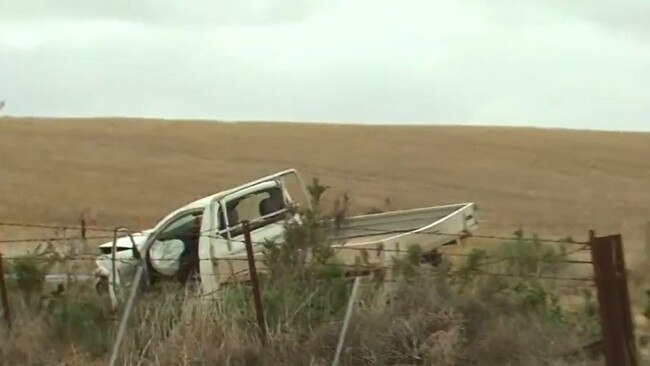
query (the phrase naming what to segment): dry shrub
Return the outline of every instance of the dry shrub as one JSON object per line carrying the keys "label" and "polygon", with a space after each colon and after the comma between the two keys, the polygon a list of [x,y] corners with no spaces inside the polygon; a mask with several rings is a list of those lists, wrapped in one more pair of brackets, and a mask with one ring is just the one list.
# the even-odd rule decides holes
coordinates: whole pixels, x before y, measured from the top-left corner
{"label": "dry shrub", "polygon": [[[513,300],[514,305],[505,306],[500,296],[477,296],[476,292],[454,290],[455,286],[424,273],[417,278],[398,284],[396,297],[388,304],[378,300],[374,286],[365,284],[349,329],[341,365],[534,365],[563,364],[559,356],[578,347],[580,340],[570,322],[560,322],[539,309],[519,306],[520,302]],[[252,308],[243,301],[251,289],[242,287],[224,293],[220,300],[206,300],[176,289],[144,294],[137,306],[122,354],[121,364],[135,365],[326,365],[331,362],[341,329],[342,312],[335,320],[311,324],[307,330],[303,323],[278,315],[277,323],[282,325],[269,329],[269,343],[264,347],[256,335]],[[58,340],[53,332],[51,320],[36,316],[18,318],[10,338],[2,335],[0,349],[2,360],[11,360],[11,364],[33,365],[54,364],[64,359],[70,365],[106,362],[107,353],[95,358],[81,340],[63,332]],[[284,313],[293,314],[298,303],[284,302],[295,306]]]}
{"label": "dry shrub", "polygon": [[13,364],[33,364],[43,357],[43,353],[47,348],[47,340],[44,335],[43,322],[40,318],[29,318],[19,317],[14,320],[12,334],[4,331],[0,332],[0,364],[6,365]]}
{"label": "dry shrub", "polygon": [[[35,311],[34,309],[14,308],[18,310],[13,318],[13,326],[10,333],[0,328],[0,365],[83,365],[106,364],[102,361],[99,353],[105,352],[112,341],[113,337],[105,337],[105,347],[99,352],[96,348],[96,339],[102,335],[99,331],[80,328],[80,324],[73,320],[67,324],[63,324],[63,319],[58,315],[49,314],[43,311]],[[96,321],[89,317],[84,323],[91,324]]]}
{"label": "dry shrub", "polygon": [[[228,364],[230,358],[242,358],[236,352],[243,347],[235,344],[235,340],[244,345],[250,342],[245,341],[249,336],[235,327],[226,327],[220,322],[221,316],[208,304],[199,302],[185,305],[176,323],[172,326],[168,325],[169,319],[160,317],[158,312],[154,311],[154,317],[147,322],[139,324],[138,335],[143,339],[139,342],[133,341],[124,353],[129,356],[127,360],[129,364],[171,364],[185,365]],[[142,340],[147,340],[143,344]]]}
{"label": "dry shrub", "polygon": [[[490,277],[480,276],[487,253],[474,253],[458,266],[444,261],[437,269],[419,267],[417,246],[409,248],[409,255],[395,266],[398,282],[390,284],[394,292],[387,303],[382,287],[364,283],[346,340],[341,365],[452,365],[456,366],[555,365],[585,365],[591,362],[583,358],[566,361],[560,356],[578,348],[582,341],[591,341],[593,313],[562,308],[557,301],[560,292],[533,276],[557,271],[558,260],[566,253],[520,237],[495,251],[512,256],[510,261],[498,264],[498,269],[528,276],[519,278]],[[284,245],[267,244],[266,260],[271,274],[263,280],[263,298],[269,330],[268,342],[263,345],[258,337],[250,288],[242,285],[223,290],[217,299],[201,298],[177,286],[152,288],[141,295],[133,314],[120,357],[120,365],[223,365],[227,366],[272,365],[329,365],[336,349],[350,287],[343,277],[344,271],[333,262],[327,246],[327,232],[333,228],[324,224],[320,212],[303,212],[302,224],[288,224]],[[71,290],[44,309],[21,308],[13,334],[0,336],[0,354],[4,363],[27,365],[49,365],[54,364],[83,365],[106,362],[116,324],[108,321],[101,300],[80,288],[76,292]],[[310,191],[314,193],[316,206],[324,190],[315,179]],[[304,250],[315,252],[316,263],[304,263]],[[338,212],[333,218],[345,220],[345,213]]]}
{"label": "dry shrub", "polygon": [[[374,290],[368,285],[364,285],[363,295],[350,325],[342,360],[342,365],[559,365],[585,365],[597,362],[580,359],[568,363],[561,356],[581,346],[580,337],[570,323],[558,323],[554,318],[532,309],[519,308],[517,313],[497,302],[456,293],[448,297],[449,289],[438,289],[439,282],[429,277],[423,277],[414,282],[399,284],[397,297],[388,305],[373,300]],[[137,333],[148,341],[144,344],[133,343],[124,353],[126,365],[328,365],[333,357],[342,325],[340,321],[322,323],[314,327],[308,336],[302,337],[300,331],[280,328],[270,329],[268,345],[263,346],[250,327],[242,327],[240,322],[232,318],[240,316],[252,326],[253,314],[235,313],[230,315],[223,299],[216,302],[196,301],[186,302],[181,315],[174,326],[166,329],[160,326],[162,318],[150,318],[146,323],[136,324]]]}

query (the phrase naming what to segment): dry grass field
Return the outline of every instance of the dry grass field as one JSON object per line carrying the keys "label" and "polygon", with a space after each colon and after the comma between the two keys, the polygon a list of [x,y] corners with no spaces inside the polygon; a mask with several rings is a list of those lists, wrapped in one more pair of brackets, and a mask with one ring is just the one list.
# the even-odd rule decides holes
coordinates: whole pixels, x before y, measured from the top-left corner
{"label": "dry grass field", "polygon": [[[641,315],[646,308],[647,266],[644,262],[644,228],[650,217],[650,134],[616,133],[510,128],[448,127],[383,127],[274,123],[229,123],[110,119],[58,119],[0,118],[0,223],[15,222],[76,225],[82,213],[94,227],[124,225],[139,229],[149,227],[171,210],[200,197],[285,168],[296,167],[308,178],[315,176],[331,188],[327,200],[347,190],[352,195],[354,213],[473,201],[480,205],[481,234],[509,235],[518,228],[547,237],[584,239],[589,228],[603,234],[622,232],[632,273],[630,284],[637,331],[648,332],[650,323]],[[393,306],[368,306],[358,316],[349,341],[359,350],[345,364],[371,363],[368,355],[392,359],[397,355],[424,357],[425,364],[475,364],[504,365],[518,359],[523,364],[573,364],[559,361],[559,356],[594,337],[597,321],[579,285],[548,284],[548,289],[530,277],[470,276],[461,289],[446,275],[434,281],[423,277],[402,292]],[[249,337],[252,313],[242,293],[232,292],[216,307],[224,313],[187,312],[198,317],[185,319],[167,330],[163,325],[176,310],[164,295],[140,303],[145,311],[131,331],[121,353],[128,365],[155,357],[157,364],[187,364],[188,353],[199,364],[241,364],[236,360],[266,360],[254,364],[308,364],[316,358],[328,360],[339,330],[325,315],[340,319],[345,299],[348,289],[314,277],[319,283],[270,281],[264,291],[267,317],[286,327],[272,326],[272,347],[262,347]],[[10,338],[0,333],[0,363],[51,364],[52,359],[72,365],[105,364],[114,329],[103,317],[102,305],[85,284],[70,287],[44,312],[28,300],[29,287],[16,279],[10,291],[17,316]],[[48,230],[0,226],[0,242],[20,238],[62,235]],[[22,243],[4,244],[3,253],[15,254],[33,246]],[[309,302],[316,301],[305,319],[320,319],[312,324],[294,315]],[[590,266],[573,266],[561,273],[590,276]],[[541,248],[521,243],[520,260]],[[561,296],[562,310],[545,296]],[[71,273],[78,264],[69,261],[62,270]],[[375,334],[391,334],[394,338],[371,337]],[[402,339],[415,339],[416,349]],[[296,271],[296,279],[312,278]],[[299,268],[279,261],[281,267]],[[540,273],[536,263],[530,273]],[[311,338],[301,335],[304,326]],[[323,300],[311,299],[318,292]]]}
{"label": "dry grass field", "polygon": [[[518,227],[541,235],[584,238],[589,228],[602,233],[623,232],[629,250],[640,248],[644,223],[650,219],[650,134],[479,127],[390,127],[273,123],[224,123],[113,119],[42,119],[5,117],[0,119],[0,221],[19,221],[74,225],[83,211],[98,226],[123,224],[136,228],[148,227],[172,209],[200,197],[284,168],[296,167],[308,177],[317,176],[335,192],[351,191],[355,211],[362,212],[373,206],[383,208],[388,197],[393,209],[471,201],[477,202],[481,210],[482,233],[509,234]],[[0,227],[0,240],[35,235],[34,230],[18,230]]]}

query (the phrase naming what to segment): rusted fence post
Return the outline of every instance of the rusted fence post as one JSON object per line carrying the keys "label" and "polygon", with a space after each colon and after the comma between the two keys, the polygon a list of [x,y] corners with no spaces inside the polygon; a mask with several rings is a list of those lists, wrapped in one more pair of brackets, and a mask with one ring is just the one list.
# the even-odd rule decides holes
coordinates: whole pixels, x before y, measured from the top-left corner
{"label": "rusted fence post", "polygon": [[84,217],[82,215],[80,222],[81,239],[84,244],[86,243],[86,221]]}
{"label": "rusted fence post", "polygon": [[645,227],[645,258],[647,262],[650,262],[650,221],[647,221]]}
{"label": "rusted fence post", "polygon": [[11,329],[12,324],[11,319],[10,305],[8,299],[7,289],[5,279],[2,256],[2,247],[0,242],[0,296],[2,301],[4,318],[7,325],[8,329]]}
{"label": "rusted fence post", "polygon": [[261,296],[254,255],[250,233],[250,225],[248,221],[242,221],[244,237],[248,261],[249,271],[254,299],[257,319],[260,334],[263,344],[266,344],[267,336],[266,324],[264,314]]}
{"label": "rusted fence post", "polygon": [[621,235],[616,235],[601,237],[596,237],[593,231],[590,231],[589,236],[598,299],[603,341],[603,349],[607,366],[638,366],[638,361],[627,282]]}

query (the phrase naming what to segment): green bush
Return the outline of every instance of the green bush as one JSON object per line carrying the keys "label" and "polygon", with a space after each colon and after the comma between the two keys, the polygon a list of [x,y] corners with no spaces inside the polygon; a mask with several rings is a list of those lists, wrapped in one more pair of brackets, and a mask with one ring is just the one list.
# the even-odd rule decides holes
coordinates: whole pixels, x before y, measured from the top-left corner
{"label": "green bush", "polygon": [[51,301],[43,318],[47,326],[47,330],[53,338],[64,344],[75,345],[85,352],[94,357],[102,355],[109,351],[115,337],[114,326],[115,319],[104,300],[95,294],[90,286],[78,285],[68,289],[69,293],[57,297]]}

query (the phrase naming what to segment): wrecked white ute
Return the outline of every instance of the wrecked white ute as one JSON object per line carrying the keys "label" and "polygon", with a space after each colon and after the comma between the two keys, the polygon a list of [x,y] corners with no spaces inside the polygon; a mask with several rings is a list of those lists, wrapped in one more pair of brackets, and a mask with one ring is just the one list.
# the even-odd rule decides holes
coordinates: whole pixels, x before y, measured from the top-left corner
{"label": "wrecked white ute", "polygon": [[[251,239],[256,257],[261,257],[261,243],[267,240],[282,242],[285,224],[290,220],[298,220],[299,216],[290,214],[290,208],[304,202],[309,205],[307,190],[298,172],[292,168],[198,200],[171,213],[151,229],[125,236],[99,246],[102,253],[97,259],[97,289],[107,290],[115,303],[115,291],[132,283],[138,264],[146,265],[146,279],[150,283],[162,280],[172,280],[193,285],[206,295],[214,294],[224,282],[248,280],[248,272],[242,222],[249,221]],[[476,205],[472,203],[456,204],[349,217],[331,240],[336,254],[344,263],[355,264],[363,258],[363,262],[385,267],[393,257],[401,256],[408,244],[419,243],[426,258],[442,245],[455,242],[469,235],[477,229]],[[296,197],[291,195],[288,188],[292,178],[297,185]],[[262,262],[258,262],[258,270],[265,270]]]}

